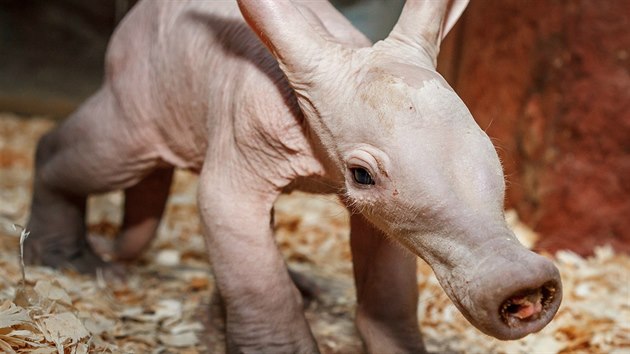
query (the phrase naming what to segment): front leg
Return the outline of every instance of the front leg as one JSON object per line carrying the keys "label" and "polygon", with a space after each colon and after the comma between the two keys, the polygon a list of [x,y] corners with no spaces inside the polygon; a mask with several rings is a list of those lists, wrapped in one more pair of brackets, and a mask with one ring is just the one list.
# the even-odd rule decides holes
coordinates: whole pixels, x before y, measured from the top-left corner
{"label": "front leg", "polygon": [[266,185],[264,179],[248,179],[247,175],[252,175],[252,170],[219,169],[215,172],[208,169],[202,171],[199,190],[199,205],[216,283],[225,308],[226,326],[226,344],[228,353],[316,353],[318,349],[304,316],[300,294],[292,282],[283,259],[274,242],[270,220],[272,205],[278,194],[277,189]]}
{"label": "front leg", "polygon": [[369,223],[359,214],[353,214],[351,218],[351,244],[357,299],[356,326],[369,353],[426,353],[418,325],[417,314],[418,292],[416,274],[416,257],[391,240],[386,239],[382,233]]}

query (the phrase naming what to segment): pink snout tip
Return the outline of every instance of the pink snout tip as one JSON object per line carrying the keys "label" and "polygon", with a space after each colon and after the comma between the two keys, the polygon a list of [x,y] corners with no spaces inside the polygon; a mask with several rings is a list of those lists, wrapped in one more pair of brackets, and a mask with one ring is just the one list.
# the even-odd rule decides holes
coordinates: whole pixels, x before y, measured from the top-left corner
{"label": "pink snout tip", "polygon": [[562,287],[560,278],[556,268],[552,266],[548,268],[548,276],[541,279],[537,282],[531,282],[528,284],[523,284],[515,290],[510,290],[499,304],[494,316],[495,330],[496,328],[495,336],[500,339],[517,339],[523,337],[528,334],[540,331],[543,328],[553,319],[560,305],[562,297]]}
{"label": "pink snout tip", "polygon": [[513,340],[541,330],[552,320],[559,308],[562,298],[562,284],[559,272],[553,262],[530,251],[518,249],[510,252],[514,257],[489,257],[474,270],[475,274],[468,283],[472,287],[459,296],[469,301],[458,303],[464,314],[475,326],[485,333],[502,340]]}
{"label": "pink snout tip", "polygon": [[553,305],[560,299],[556,296],[557,288],[554,282],[549,282],[537,288],[521,291],[505,300],[500,307],[499,313],[502,321],[510,328],[517,328],[537,321],[544,317],[553,309]]}

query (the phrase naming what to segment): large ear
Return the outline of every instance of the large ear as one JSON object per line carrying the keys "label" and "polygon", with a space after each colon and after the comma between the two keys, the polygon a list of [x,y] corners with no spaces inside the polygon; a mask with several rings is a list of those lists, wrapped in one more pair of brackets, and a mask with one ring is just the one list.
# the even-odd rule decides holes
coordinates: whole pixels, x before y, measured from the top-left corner
{"label": "large ear", "polygon": [[469,0],[407,0],[397,23],[389,36],[389,37],[404,41],[404,42],[416,45],[427,51],[432,60],[436,60],[439,49],[442,40],[455,24],[467,6]]}
{"label": "large ear", "polygon": [[319,55],[328,42],[311,25],[313,21],[304,17],[298,8],[289,0],[238,0],[240,11],[248,24],[276,58],[285,72],[309,71],[308,65],[313,62],[313,58]]}
{"label": "large ear", "polygon": [[446,15],[444,24],[443,29],[442,39],[447,35],[454,26],[463,13],[467,6],[470,0],[452,0],[450,6]]}

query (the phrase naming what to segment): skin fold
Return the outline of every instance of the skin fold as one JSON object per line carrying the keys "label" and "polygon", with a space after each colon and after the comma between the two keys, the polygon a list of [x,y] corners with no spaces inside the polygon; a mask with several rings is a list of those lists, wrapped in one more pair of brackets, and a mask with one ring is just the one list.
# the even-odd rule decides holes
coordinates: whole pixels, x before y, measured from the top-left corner
{"label": "skin fold", "polygon": [[[279,194],[295,189],[340,195],[351,211],[351,242],[358,302],[356,324],[368,352],[424,352],[417,319],[416,255],[429,262],[449,297],[475,327],[500,339],[515,339],[542,328],[554,315],[562,298],[559,274],[551,262],[521,247],[503,219],[504,180],[501,166],[493,146],[461,100],[434,69],[440,43],[465,8],[466,1],[408,1],[390,37],[373,45],[327,2],[275,0],[181,1],[141,1],[119,25],[107,50],[104,86],[57,128],[43,137],[38,145],[33,200],[25,253],[28,262],[92,272],[97,268],[111,266],[102,262],[85,241],[86,196],[117,189],[125,189],[125,217],[116,245],[117,259],[134,259],[154,237],[167,197],[174,167],[199,172],[198,206],[225,319],[228,352],[317,353],[317,346],[302,312],[302,299],[275,244],[270,224],[273,204]],[[357,174],[370,177],[367,184],[357,179]]]}

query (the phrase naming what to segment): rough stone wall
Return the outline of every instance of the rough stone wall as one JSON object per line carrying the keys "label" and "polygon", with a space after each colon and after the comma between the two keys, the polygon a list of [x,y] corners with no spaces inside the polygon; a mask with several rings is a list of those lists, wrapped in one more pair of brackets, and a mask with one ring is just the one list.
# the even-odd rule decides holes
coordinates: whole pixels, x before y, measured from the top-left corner
{"label": "rough stone wall", "polygon": [[495,1],[472,1],[456,31],[447,41],[444,48],[455,58],[441,60],[441,69],[468,106],[480,125],[493,139],[502,159],[508,182],[507,205],[517,209],[520,216],[542,236],[539,248],[549,250],[568,248],[583,254],[591,252],[595,245],[610,243],[619,250],[630,251],[630,1],[620,0],[593,1],[589,0],[509,0]]}

